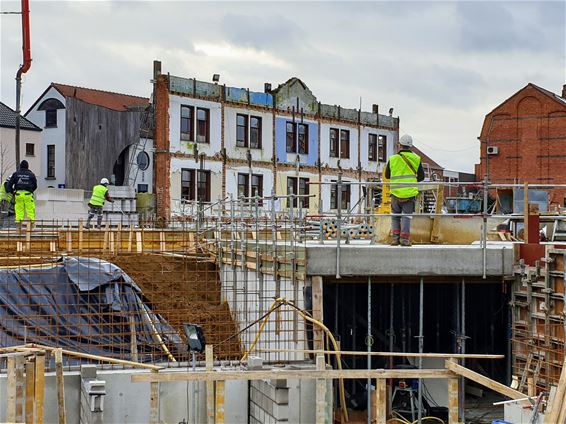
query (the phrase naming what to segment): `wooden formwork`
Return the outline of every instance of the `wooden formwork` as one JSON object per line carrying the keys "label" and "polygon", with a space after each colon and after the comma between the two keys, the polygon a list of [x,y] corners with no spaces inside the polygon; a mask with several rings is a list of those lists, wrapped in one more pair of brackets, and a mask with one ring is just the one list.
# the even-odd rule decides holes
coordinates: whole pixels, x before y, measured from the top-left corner
{"label": "wooden formwork", "polygon": [[528,267],[524,269],[521,276],[515,282],[512,302],[513,310],[513,371],[520,382],[525,382],[531,377],[539,390],[549,391],[550,387],[558,384],[564,360],[565,330],[564,308],[565,290],[565,267],[566,249],[547,248],[546,257],[537,262],[534,267]]}

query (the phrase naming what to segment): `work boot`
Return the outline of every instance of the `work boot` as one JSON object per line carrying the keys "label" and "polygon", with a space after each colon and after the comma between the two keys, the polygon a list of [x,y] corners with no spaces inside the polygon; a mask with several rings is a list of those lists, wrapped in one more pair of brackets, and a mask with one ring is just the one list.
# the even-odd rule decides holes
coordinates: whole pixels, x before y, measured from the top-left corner
{"label": "work boot", "polygon": [[400,244],[400,240],[399,236],[396,236],[394,235],[390,244],[392,246],[399,246]]}
{"label": "work boot", "polygon": [[401,238],[400,240],[400,244],[401,246],[410,247],[411,245],[411,243],[409,239],[407,238]]}

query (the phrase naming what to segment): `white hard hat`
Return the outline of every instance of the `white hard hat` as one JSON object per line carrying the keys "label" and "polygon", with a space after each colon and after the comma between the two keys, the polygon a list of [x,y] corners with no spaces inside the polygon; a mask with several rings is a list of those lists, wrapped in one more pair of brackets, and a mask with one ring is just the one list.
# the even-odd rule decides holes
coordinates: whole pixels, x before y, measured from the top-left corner
{"label": "white hard hat", "polygon": [[102,185],[107,184],[105,185],[109,184],[109,180],[106,178],[102,178],[100,182],[100,184],[104,184]]}
{"label": "white hard hat", "polygon": [[407,134],[405,134],[400,138],[399,143],[401,146],[412,147],[413,145],[413,140],[411,136]]}

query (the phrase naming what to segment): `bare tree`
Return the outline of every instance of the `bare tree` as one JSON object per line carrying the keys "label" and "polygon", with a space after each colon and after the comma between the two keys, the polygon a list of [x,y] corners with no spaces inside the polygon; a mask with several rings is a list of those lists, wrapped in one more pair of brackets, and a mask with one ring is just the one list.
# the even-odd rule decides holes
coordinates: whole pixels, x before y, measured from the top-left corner
{"label": "bare tree", "polygon": [[10,158],[8,154],[9,150],[8,146],[3,143],[0,146],[0,183],[4,183],[5,179],[9,177],[14,170],[15,166],[15,161]]}

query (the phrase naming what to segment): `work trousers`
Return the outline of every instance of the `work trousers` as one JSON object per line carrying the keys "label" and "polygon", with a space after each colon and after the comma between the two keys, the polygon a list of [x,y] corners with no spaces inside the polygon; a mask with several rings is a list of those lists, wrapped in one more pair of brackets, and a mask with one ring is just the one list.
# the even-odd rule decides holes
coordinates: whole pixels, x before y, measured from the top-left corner
{"label": "work trousers", "polygon": [[15,221],[18,223],[23,221],[25,214],[31,222],[35,222],[35,202],[34,198],[33,193],[26,191],[18,191],[15,195]]}
{"label": "work trousers", "polygon": [[410,239],[410,231],[412,216],[411,216],[415,211],[415,207],[416,201],[415,197],[404,199],[398,198],[392,195],[391,200],[392,213],[398,216],[392,216],[391,221],[391,227],[393,238],[397,238]]}
{"label": "work trousers", "polygon": [[90,228],[90,222],[95,215],[97,216],[97,228],[101,228],[102,224],[103,214],[103,206],[96,206],[89,203],[89,210],[88,217],[86,225],[86,228]]}

